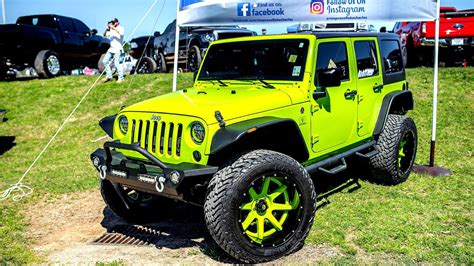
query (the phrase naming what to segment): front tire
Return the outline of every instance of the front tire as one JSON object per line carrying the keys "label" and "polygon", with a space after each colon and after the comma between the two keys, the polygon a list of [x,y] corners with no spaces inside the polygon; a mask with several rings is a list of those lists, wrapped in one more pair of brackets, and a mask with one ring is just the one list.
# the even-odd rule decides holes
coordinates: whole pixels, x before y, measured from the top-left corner
{"label": "front tire", "polygon": [[410,118],[399,115],[389,115],[384,128],[377,141],[375,148],[379,153],[370,159],[370,168],[371,180],[377,183],[391,185],[395,185],[404,182],[408,177],[410,173],[416,156],[417,146],[417,130],[414,121]]}
{"label": "front tire", "polygon": [[199,47],[195,45],[193,45],[189,51],[188,58],[188,70],[192,72],[194,72],[198,70],[202,60],[202,56]]}
{"label": "front tire", "polygon": [[61,73],[61,66],[58,54],[56,52],[49,50],[41,50],[37,55],[35,59],[34,64],[35,70],[41,78],[52,78],[60,75]]}
{"label": "front tire", "polygon": [[157,69],[157,65],[155,61],[151,58],[146,56],[144,56],[136,67],[136,72],[139,74],[147,74],[154,73]]}
{"label": "front tire", "polygon": [[258,150],[247,153],[229,166],[222,169],[214,175],[210,183],[204,206],[205,217],[206,223],[212,237],[222,249],[235,258],[246,263],[258,263],[273,260],[288,254],[301,247],[308,234],[313,222],[315,210],[316,195],[313,183],[308,173],[297,161],[283,154],[266,150]]}

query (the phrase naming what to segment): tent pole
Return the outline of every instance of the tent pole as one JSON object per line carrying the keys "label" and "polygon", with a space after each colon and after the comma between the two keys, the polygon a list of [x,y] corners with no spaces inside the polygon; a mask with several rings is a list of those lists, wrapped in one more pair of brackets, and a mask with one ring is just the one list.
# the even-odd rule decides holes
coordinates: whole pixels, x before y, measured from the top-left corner
{"label": "tent pole", "polygon": [[414,165],[412,170],[416,173],[422,174],[426,174],[432,176],[448,176],[453,174],[449,170],[435,165],[435,149],[436,137],[437,115],[438,93],[439,66],[439,39],[440,17],[440,4],[441,0],[437,0],[437,9],[435,25],[435,42],[434,71],[433,90],[433,94],[432,127],[432,132],[430,150],[430,157],[428,166],[420,165]]}
{"label": "tent pole", "polygon": [[5,0],[2,0],[2,10],[3,24],[6,24],[6,17],[5,4]]}
{"label": "tent pole", "polygon": [[430,149],[430,156],[429,167],[433,167],[435,163],[435,148],[436,138],[437,116],[438,95],[439,69],[439,41],[440,19],[440,4],[441,0],[437,0],[437,9],[435,27],[435,46],[434,69],[433,100],[432,123],[432,135]]}
{"label": "tent pole", "polygon": [[173,73],[173,85],[172,90],[174,93],[177,89],[177,83],[178,65],[179,45],[179,39],[180,29],[178,21],[178,17],[180,5],[179,4],[180,0],[176,0],[177,2],[177,8],[175,36],[174,56]]}

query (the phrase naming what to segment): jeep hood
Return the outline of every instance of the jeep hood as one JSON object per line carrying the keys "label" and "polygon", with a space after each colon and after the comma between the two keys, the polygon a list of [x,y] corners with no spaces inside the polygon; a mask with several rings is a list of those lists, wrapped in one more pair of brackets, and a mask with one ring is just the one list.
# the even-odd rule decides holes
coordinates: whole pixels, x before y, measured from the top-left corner
{"label": "jeep hood", "polygon": [[277,89],[262,88],[247,86],[238,87],[233,85],[232,88],[227,87],[199,89],[189,89],[187,92],[179,91],[146,100],[142,102],[132,105],[124,109],[123,112],[135,112],[166,113],[193,116],[201,118],[208,124],[218,123],[215,117],[215,111],[220,111],[223,117],[226,121],[236,118],[290,105],[293,103],[288,94]]}

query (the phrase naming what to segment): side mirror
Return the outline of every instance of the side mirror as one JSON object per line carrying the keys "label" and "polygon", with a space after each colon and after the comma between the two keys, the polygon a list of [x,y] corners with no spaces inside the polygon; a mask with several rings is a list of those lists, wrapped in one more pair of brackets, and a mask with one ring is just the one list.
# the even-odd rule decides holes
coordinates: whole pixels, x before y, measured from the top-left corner
{"label": "side mirror", "polygon": [[380,30],[381,33],[386,33],[387,32],[387,28],[385,27],[381,27]]}
{"label": "side mirror", "polygon": [[99,32],[95,29],[92,29],[91,31],[91,35],[95,35]]}
{"label": "side mirror", "polygon": [[159,37],[161,35],[159,31],[155,31],[153,35],[155,37]]}
{"label": "side mirror", "polygon": [[326,89],[328,87],[337,87],[341,85],[341,81],[342,75],[341,70],[337,68],[331,68],[329,69],[324,69],[318,72],[318,77],[317,75],[319,86],[321,87],[321,91],[316,91],[316,89],[313,93],[313,97],[315,100],[326,97],[327,94]]}

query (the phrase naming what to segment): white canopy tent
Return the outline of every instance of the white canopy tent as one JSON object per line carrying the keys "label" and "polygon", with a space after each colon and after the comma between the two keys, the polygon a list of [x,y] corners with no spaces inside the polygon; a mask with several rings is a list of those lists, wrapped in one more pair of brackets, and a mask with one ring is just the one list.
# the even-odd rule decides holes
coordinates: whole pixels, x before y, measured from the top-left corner
{"label": "white canopy tent", "polygon": [[[377,21],[436,21],[435,53],[432,124],[432,133],[430,159],[429,167],[434,167],[434,157],[436,136],[438,81],[439,35],[440,0],[399,0],[395,1],[391,0],[282,0],[276,1],[266,0],[246,0],[242,1],[232,0],[177,0],[177,19],[173,79],[173,91],[177,90],[178,55],[179,49],[179,38],[180,26],[199,26],[249,24],[263,24],[297,22],[340,22]],[[418,168],[418,172],[431,173],[425,169]]]}

